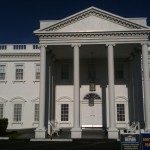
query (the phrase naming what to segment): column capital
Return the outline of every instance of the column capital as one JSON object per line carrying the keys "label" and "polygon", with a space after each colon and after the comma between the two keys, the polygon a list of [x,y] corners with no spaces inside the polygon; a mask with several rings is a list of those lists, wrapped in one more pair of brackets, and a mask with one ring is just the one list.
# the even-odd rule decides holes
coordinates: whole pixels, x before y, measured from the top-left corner
{"label": "column capital", "polygon": [[150,42],[142,42],[141,45],[143,46],[144,45],[148,45],[146,46],[150,45]]}
{"label": "column capital", "polygon": [[77,47],[75,46],[80,47],[81,47],[81,44],[77,43],[75,43],[70,46],[72,47]]}
{"label": "column capital", "polygon": [[45,44],[38,46],[41,48],[44,47],[42,48],[47,48],[47,45],[43,45]]}
{"label": "column capital", "polygon": [[106,43],[106,46],[112,45],[113,46],[117,45],[115,44],[117,43],[113,43],[109,42],[111,43]]}

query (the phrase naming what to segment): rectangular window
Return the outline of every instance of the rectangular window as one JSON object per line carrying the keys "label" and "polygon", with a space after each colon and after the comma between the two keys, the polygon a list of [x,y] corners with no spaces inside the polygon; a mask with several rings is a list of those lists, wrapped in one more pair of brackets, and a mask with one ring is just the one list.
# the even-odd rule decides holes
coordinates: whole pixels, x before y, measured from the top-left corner
{"label": "rectangular window", "polygon": [[5,80],[5,76],[6,72],[5,74],[6,70],[6,65],[0,65],[0,80]]}
{"label": "rectangular window", "polygon": [[0,118],[4,118],[3,117],[4,105],[5,104],[0,104]]}
{"label": "rectangular window", "polygon": [[117,104],[117,121],[125,121],[125,104]]}
{"label": "rectangular window", "polygon": [[22,104],[14,104],[14,121],[16,122],[20,122],[21,121],[22,111]]}
{"label": "rectangular window", "polygon": [[40,80],[40,64],[36,64],[36,68],[35,72],[36,70],[35,76],[36,80]]}
{"label": "rectangular window", "polygon": [[115,64],[115,79],[122,80],[120,79],[124,79],[124,65],[122,64]]}
{"label": "rectangular window", "polygon": [[35,110],[34,117],[34,121],[39,121],[39,104],[35,104]]}
{"label": "rectangular window", "polygon": [[88,79],[93,81],[94,80],[96,79],[96,65],[92,63],[88,64]]}
{"label": "rectangular window", "polygon": [[62,64],[61,67],[61,80],[69,80],[69,64]]}
{"label": "rectangular window", "polygon": [[69,119],[69,104],[61,104],[61,121],[68,121]]}
{"label": "rectangular window", "polygon": [[23,65],[16,65],[16,80],[23,80]]}

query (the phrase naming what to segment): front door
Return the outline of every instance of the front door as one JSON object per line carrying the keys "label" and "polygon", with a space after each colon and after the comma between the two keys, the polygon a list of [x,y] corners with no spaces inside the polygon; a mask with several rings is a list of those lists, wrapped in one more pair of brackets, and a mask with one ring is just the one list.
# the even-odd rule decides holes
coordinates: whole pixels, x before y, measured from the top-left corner
{"label": "front door", "polygon": [[87,100],[86,102],[84,101],[81,102],[81,126],[84,127],[102,127],[102,102],[99,100],[94,100],[94,104],[93,105],[89,105],[89,103]]}

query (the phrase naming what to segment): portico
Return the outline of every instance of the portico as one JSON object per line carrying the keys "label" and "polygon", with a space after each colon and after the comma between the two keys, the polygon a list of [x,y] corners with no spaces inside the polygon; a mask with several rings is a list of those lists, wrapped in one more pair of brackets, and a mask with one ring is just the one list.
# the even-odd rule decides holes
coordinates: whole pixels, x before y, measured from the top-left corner
{"label": "portico", "polygon": [[[118,129],[116,119],[116,99],[120,99],[122,105],[122,99],[126,96],[128,100],[129,113],[132,109],[131,102],[139,106],[133,111],[140,113],[137,115],[145,115],[145,132],[150,132],[150,120],[148,116],[150,113],[149,91],[150,91],[149,85],[148,68],[148,47],[147,43],[150,30],[149,27],[135,23],[129,20],[101,10],[93,7],[91,7],[81,12],[56,22],[51,22],[49,26],[41,28],[34,32],[39,39],[41,47],[40,63],[41,65],[40,88],[39,125],[35,132],[35,138],[46,138],[47,130],[45,124],[45,118],[50,115],[55,120],[57,116],[57,110],[49,110],[50,114],[46,114],[46,103],[47,99],[53,102],[53,106],[57,106],[56,101],[64,98],[70,100],[73,104],[72,110],[71,135],[72,138],[82,138],[82,129],[81,118],[81,108],[83,96],[87,92],[87,86],[84,81],[84,77],[82,77],[84,65],[81,66],[83,60],[89,60],[91,56],[90,53],[94,53],[93,59],[98,61],[102,60],[100,64],[104,64],[104,73],[98,74],[99,76],[95,81],[99,91],[95,91],[101,96],[102,105],[103,127],[105,122],[108,133],[108,139],[118,139]],[[134,59],[140,64],[141,58],[141,53],[142,51],[143,72],[144,94],[145,111],[141,113],[139,107],[143,100],[137,100],[135,103],[133,85],[136,85],[134,77],[135,76],[142,82],[141,73],[136,76],[132,70],[133,68],[127,73],[125,82],[119,82],[115,81],[115,63],[121,63],[130,66],[131,63],[135,67]],[[59,62],[53,61],[54,57],[58,60],[64,61],[66,59],[71,60],[72,66],[72,78],[73,83],[67,81],[65,82],[58,82],[58,79],[54,80],[57,74],[55,68],[53,72],[47,70],[47,66],[52,66],[52,64],[59,64]],[[117,93],[118,87],[114,85],[122,85],[128,87],[123,90],[125,94],[120,95]],[[139,117],[132,116],[131,112],[130,121],[140,121],[142,125],[144,120]],[[49,88],[49,99],[46,95],[47,85]],[[63,86],[60,93],[58,89],[61,87],[56,86],[58,83]],[[69,88],[68,84],[73,86],[65,94],[65,89]],[[139,88],[139,94],[142,95],[142,89]],[[50,72],[47,76],[45,72]],[[137,67],[140,73],[141,69]],[[68,95],[73,92],[72,96]],[[101,66],[98,70],[102,70]],[[128,77],[132,75],[132,79]],[[129,118],[127,123],[125,124],[129,124]],[[99,88],[102,86],[106,88]],[[86,61],[84,61],[85,65]]]}

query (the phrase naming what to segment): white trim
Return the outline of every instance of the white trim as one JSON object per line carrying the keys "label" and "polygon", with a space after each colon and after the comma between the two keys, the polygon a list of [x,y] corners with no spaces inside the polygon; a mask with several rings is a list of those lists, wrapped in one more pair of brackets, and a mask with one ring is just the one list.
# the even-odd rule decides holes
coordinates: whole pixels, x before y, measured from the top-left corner
{"label": "white trim", "polygon": [[82,127],[103,127],[103,125],[82,125]]}

